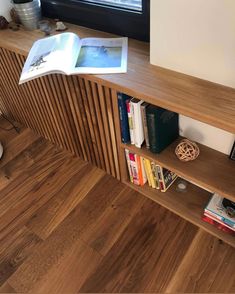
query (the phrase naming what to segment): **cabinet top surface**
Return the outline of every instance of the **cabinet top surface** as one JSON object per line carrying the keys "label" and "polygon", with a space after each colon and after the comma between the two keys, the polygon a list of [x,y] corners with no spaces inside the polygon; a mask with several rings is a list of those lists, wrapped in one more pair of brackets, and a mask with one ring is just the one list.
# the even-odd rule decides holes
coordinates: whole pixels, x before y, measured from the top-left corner
{"label": "cabinet top surface", "polygon": [[[88,78],[104,85],[133,96],[137,97],[146,101],[166,108],[220,128],[235,134],[235,89],[203,80],[190,76],[149,64],[149,44],[131,39],[129,39],[128,50],[128,70],[126,74],[87,75]],[[26,56],[35,40],[43,37],[43,33],[39,31],[26,31],[22,29],[16,32],[9,30],[4,30],[0,31],[0,47],[7,49]],[[76,33],[81,37],[109,37],[114,35],[70,24],[68,24],[69,31]]]}

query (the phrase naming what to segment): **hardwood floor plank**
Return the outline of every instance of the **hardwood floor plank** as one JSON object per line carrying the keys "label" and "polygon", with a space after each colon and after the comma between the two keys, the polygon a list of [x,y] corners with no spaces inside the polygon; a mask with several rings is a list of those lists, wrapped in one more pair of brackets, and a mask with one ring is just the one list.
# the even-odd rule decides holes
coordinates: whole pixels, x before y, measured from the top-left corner
{"label": "hardwood floor plank", "polygon": [[37,283],[35,283],[30,293],[43,293],[41,294],[49,293],[53,294],[54,293],[77,293],[77,289],[81,286],[86,279],[97,266],[99,263],[102,257],[94,250],[85,245],[81,240],[77,240],[71,247],[55,266],[50,269],[46,276]]}
{"label": "hardwood floor plank", "polygon": [[191,245],[189,250],[167,288],[168,293],[184,292],[185,293],[205,293],[214,292],[235,293],[235,252],[233,248],[200,230]]}
{"label": "hardwood floor plank", "polygon": [[[31,291],[35,284],[44,279],[51,269],[51,268],[60,263],[61,258],[65,255],[67,251],[71,250],[71,246],[80,238],[82,232],[88,227],[93,225],[99,215],[103,213],[104,209],[109,206],[112,201],[111,195],[114,197],[120,194],[120,192],[126,187],[118,182],[113,178],[111,176],[105,175],[97,184],[67,217],[52,233],[46,240],[35,249],[35,253],[24,263],[21,266],[10,278],[9,281],[17,292],[24,292]],[[118,185],[114,185],[115,182]]]}
{"label": "hardwood floor plank", "polygon": [[86,228],[81,235],[81,238],[87,243],[94,249],[104,256],[110,249],[119,237],[133,217],[136,214],[143,204],[145,199],[144,197],[128,188],[125,188],[117,197],[113,199],[109,206],[96,220],[92,226]]}
{"label": "hardwood floor plank", "polygon": [[89,192],[104,175],[103,171],[97,168],[87,164],[82,166],[83,168],[81,169],[77,166],[77,173],[71,177],[65,185],[59,190],[57,192],[54,197],[49,200],[46,204],[39,209],[28,223],[27,226],[43,239],[46,239],[51,233],[66,217]]}
{"label": "hardwood floor plank", "polygon": [[16,293],[14,289],[12,288],[8,282],[4,283],[0,288],[0,293],[6,293],[4,294],[9,293]]}
{"label": "hardwood floor plank", "polygon": [[2,158],[0,162],[0,167],[1,167],[14,158],[31,144],[36,141],[39,137],[38,135],[34,134],[31,130],[27,129],[24,129],[21,133],[16,135],[16,132],[13,139],[12,137],[12,140],[8,141],[4,144],[4,153]]}
{"label": "hardwood floor plank", "polygon": [[0,171],[0,191],[2,190],[13,181],[21,174],[26,172],[25,171],[34,163],[35,163],[35,159],[39,153],[41,156],[48,145],[49,147],[49,142],[42,138],[40,138],[34,142],[30,145],[14,158],[8,162],[3,166],[2,167]]}
{"label": "hardwood floor plank", "polygon": [[49,200],[66,182],[69,178],[66,177],[66,171],[69,177],[72,174],[68,170],[72,167],[68,164],[74,164],[72,157],[68,157],[67,153],[55,152],[55,150],[52,152],[48,152],[48,157],[43,158],[41,161],[30,167],[26,174],[21,175],[14,181],[10,187],[8,186],[1,191],[0,208],[0,239],[8,234],[16,227],[25,224],[37,210]]}
{"label": "hardwood floor plank", "polygon": [[78,291],[85,293],[90,292],[118,292],[127,293],[144,292],[152,275],[158,276],[158,288],[155,292],[162,292],[171,278],[175,270],[179,265],[182,258],[186,252],[197,230],[194,226],[185,221],[161,207],[148,200],[147,199],[141,210],[133,219],[124,232],[105,257],[97,268]]}
{"label": "hardwood floor plank", "polygon": [[1,244],[0,251],[1,249],[0,258],[0,286],[2,286],[7,280],[17,269],[23,262],[32,252],[36,244],[42,241],[34,234],[25,227],[24,226],[13,235],[9,236],[9,238],[5,238]]}

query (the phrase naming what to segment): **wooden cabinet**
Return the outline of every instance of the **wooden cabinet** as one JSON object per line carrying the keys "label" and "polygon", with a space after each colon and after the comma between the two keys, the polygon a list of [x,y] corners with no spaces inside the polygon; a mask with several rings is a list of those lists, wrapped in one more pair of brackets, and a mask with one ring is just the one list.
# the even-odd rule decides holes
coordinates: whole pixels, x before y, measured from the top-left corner
{"label": "wooden cabinet", "polygon": [[[179,194],[176,190],[174,185],[165,193],[161,193],[146,186],[140,187],[132,185],[128,179],[124,151],[125,147],[174,171],[180,176],[221,195],[235,201],[235,162],[228,159],[226,155],[205,146],[200,146],[201,153],[196,161],[185,163],[180,162],[174,154],[175,142],[159,155],[153,154],[144,148],[139,149],[131,145],[127,146],[121,143],[121,139],[117,98],[118,91],[137,97],[151,103],[202,121],[230,132],[235,133],[235,90],[230,88],[164,69],[149,64],[148,44],[133,40],[129,40],[128,72],[126,74],[73,76],[51,75],[18,86],[19,76],[26,56],[33,42],[43,36],[39,31],[30,32],[22,31],[14,32],[6,30],[0,32],[0,109],[3,113],[29,127],[39,134],[72,153],[92,163],[136,190],[191,222],[235,247],[235,238],[218,230],[201,220],[202,212],[210,196],[208,192],[190,183],[187,193]],[[83,37],[91,36],[106,37],[111,35],[76,26],[69,25],[70,30]]]}

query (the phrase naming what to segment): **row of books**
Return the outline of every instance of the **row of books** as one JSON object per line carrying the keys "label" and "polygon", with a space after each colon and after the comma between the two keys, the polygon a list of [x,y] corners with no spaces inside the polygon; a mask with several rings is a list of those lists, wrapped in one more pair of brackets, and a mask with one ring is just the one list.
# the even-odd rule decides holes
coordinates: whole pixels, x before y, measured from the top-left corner
{"label": "row of books", "polygon": [[211,198],[208,204],[205,208],[204,211],[203,220],[217,227],[217,228],[229,233],[233,235],[235,235],[235,203],[227,199],[222,197],[216,193],[211,197]]}
{"label": "row of books", "polygon": [[132,98],[127,95],[122,93],[118,93],[118,103],[119,109],[121,130],[122,142],[133,144],[140,149],[145,140],[147,148],[154,153],[159,153],[163,150],[176,139],[179,135],[179,119],[178,114],[157,106],[149,104],[143,101],[136,98]]}
{"label": "row of books", "polygon": [[128,149],[125,149],[126,160],[129,174],[130,180],[133,184],[143,186],[146,182],[151,187],[159,190],[165,192],[172,184],[176,180],[177,176],[175,173],[158,165],[155,163],[139,155],[129,151]]}

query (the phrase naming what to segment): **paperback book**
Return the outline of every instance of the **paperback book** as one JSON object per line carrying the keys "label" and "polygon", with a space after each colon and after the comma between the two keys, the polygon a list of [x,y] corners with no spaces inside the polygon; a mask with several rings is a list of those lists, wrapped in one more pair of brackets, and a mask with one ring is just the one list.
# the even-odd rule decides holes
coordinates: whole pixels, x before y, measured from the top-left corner
{"label": "paperback book", "polygon": [[30,51],[24,66],[20,79],[19,84],[23,83],[42,76],[54,73],[58,73],[67,75],[76,74],[90,74],[125,73],[127,70],[127,38],[87,38],[81,39],[78,35],[68,32],[55,35],[45,38],[39,40],[34,43]]}

